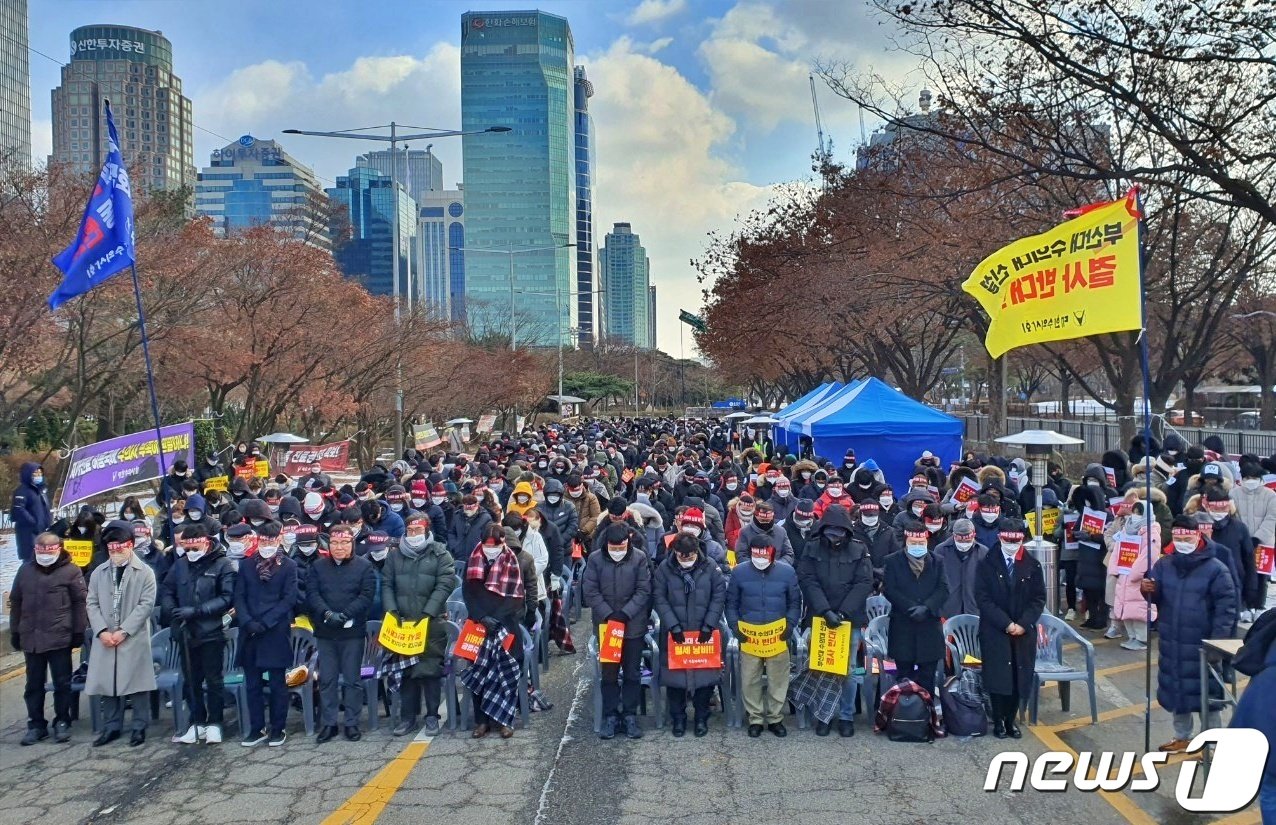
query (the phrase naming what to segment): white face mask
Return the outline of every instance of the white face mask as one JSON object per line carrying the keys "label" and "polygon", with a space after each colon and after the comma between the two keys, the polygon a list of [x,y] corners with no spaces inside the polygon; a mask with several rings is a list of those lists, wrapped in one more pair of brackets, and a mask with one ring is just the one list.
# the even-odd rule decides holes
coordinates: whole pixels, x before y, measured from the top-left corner
{"label": "white face mask", "polygon": [[809,481],[812,477],[812,473],[808,471],[803,471],[800,475],[803,480]]}
{"label": "white face mask", "polygon": [[1197,549],[1198,541],[1193,539],[1174,539],[1173,542],[1176,552],[1186,554],[1192,553]]}
{"label": "white face mask", "polygon": [[482,552],[489,561],[493,560],[499,556],[503,549],[501,546],[491,547],[484,545]]}
{"label": "white face mask", "polygon": [[146,555],[152,550],[152,540],[148,537],[143,538],[135,537],[134,540],[134,551]]}
{"label": "white face mask", "polygon": [[579,498],[583,493],[583,489],[571,490],[570,488],[567,492],[570,497],[575,498]]}
{"label": "white face mask", "polygon": [[55,563],[59,557],[60,553],[55,552],[53,553],[35,553],[35,559],[37,564],[43,567],[48,567]]}
{"label": "white face mask", "polygon": [[271,559],[278,553],[278,546],[272,545],[261,545],[258,549],[258,555],[262,558],[267,559]]}
{"label": "white face mask", "polygon": [[384,560],[387,556],[389,551],[387,547],[382,549],[371,551],[369,554],[373,560],[379,561]]}
{"label": "white face mask", "polygon": [[776,488],[775,492],[778,497],[782,499],[786,499],[790,497],[791,493],[791,488]]}
{"label": "white face mask", "polygon": [[765,570],[770,567],[772,563],[770,559],[764,556],[752,556],[751,561],[754,567],[759,570]]}
{"label": "white face mask", "polygon": [[397,501],[390,504],[391,510],[397,513],[402,511],[404,508],[404,504]]}
{"label": "white face mask", "polygon": [[974,541],[955,541],[954,543],[957,549],[962,552],[968,552],[974,547]]}
{"label": "white face mask", "polygon": [[405,535],[402,540],[403,544],[409,548],[414,550],[418,550],[422,548],[426,545],[428,538],[425,533],[420,535]]}
{"label": "white face mask", "polygon": [[690,569],[694,567],[696,563],[697,559],[684,560],[680,558],[678,560],[678,565],[684,569]]}
{"label": "white face mask", "polygon": [[244,542],[236,541],[227,543],[227,556],[232,559],[236,559],[244,557],[246,549],[246,546]]}
{"label": "white face mask", "polygon": [[1000,544],[1003,555],[1008,558],[1016,555],[1020,547],[1019,543],[1005,541],[1001,541]]}
{"label": "white face mask", "polygon": [[188,518],[193,521],[198,521],[202,520],[204,514],[198,511],[188,512]]}
{"label": "white face mask", "polygon": [[893,497],[885,496],[879,499],[880,506],[884,509],[889,509],[893,506],[894,502]]}
{"label": "white face mask", "polygon": [[1230,514],[1227,510],[1219,511],[1210,510],[1209,513],[1212,519],[1217,522],[1227,518]]}
{"label": "white face mask", "polygon": [[108,553],[111,564],[117,567],[122,567],[127,565],[131,557],[131,553],[126,552],[122,553]]}
{"label": "white face mask", "polygon": [[[431,502],[436,505],[441,505],[445,500],[445,495],[434,495],[429,498]],[[414,506],[424,506],[425,502],[422,499],[420,504],[416,504],[414,499]]]}
{"label": "white face mask", "polygon": [[833,498],[840,497],[843,493],[843,488],[839,486],[833,486],[829,485],[827,489],[828,495]]}
{"label": "white face mask", "polygon": [[1092,487],[1100,487],[1101,483],[1096,479],[1091,478],[1086,480],[1086,485]]}
{"label": "white face mask", "polygon": [[680,528],[681,532],[697,537],[701,536],[702,530],[698,525],[686,525]]}
{"label": "white face mask", "polygon": [[938,532],[941,528],[943,524],[931,523],[927,523],[925,526],[927,531],[932,534]]}
{"label": "white face mask", "polygon": [[615,550],[608,548],[607,552],[610,558],[615,562],[620,562],[625,558],[628,552],[628,548],[619,550]]}
{"label": "white face mask", "polygon": [[725,489],[729,491],[733,491],[737,490],[739,486],[738,483],[730,482],[724,485]]}
{"label": "white face mask", "polygon": [[300,544],[296,546],[300,553],[305,556],[311,556],[317,551],[317,545],[313,544]]}
{"label": "white face mask", "polygon": [[995,512],[991,513],[981,511],[980,516],[983,521],[988,524],[992,524],[997,521],[999,514]]}
{"label": "white face mask", "polygon": [[205,556],[207,552],[206,550],[191,550],[186,552],[185,557],[189,562],[197,562]]}
{"label": "white face mask", "polygon": [[879,522],[879,516],[875,515],[871,516],[866,515],[861,517],[862,524],[867,527],[875,527]]}
{"label": "white face mask", "polygon": [[295,533],[285,531],[281,533],[281,542],[284,547],[292,547],[296,541]]}
{"label": "white face mask", "polygon": [[280,508],[279,505],[268,505],[268,510],[273,514],[277,514]]}
{"label": "white face mask", "polygon": [[1247,478],[1242,480],[1242,486],[1244,489],[1252,491],[1257,489],[1261,484],[1261,480],[1254,478]]}
{"label": "white face mask", "polygon": [[418,508],[424,507],[426,503],[426,499],[422,498],[412,498],[411,503],[413,507]]}
{"label": "white face mask", "polygon": [[250,519],[250,524],[255,527],[259,527],[265,524],[267,520],[261,519]]}

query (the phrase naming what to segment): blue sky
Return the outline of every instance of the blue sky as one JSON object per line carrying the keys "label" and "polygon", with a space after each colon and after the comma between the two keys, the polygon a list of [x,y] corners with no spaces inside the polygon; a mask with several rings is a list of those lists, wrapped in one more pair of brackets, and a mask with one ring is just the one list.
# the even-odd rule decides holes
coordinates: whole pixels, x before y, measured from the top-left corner
{"label": "blue sky", "polygon": [[[243,134],[278,139],[281,128],[343,129],[389,122],[447,128],[459,126],[459,16],[466,10],[537,8],[567,17],[573,32],[578,63],[585,64],[597,91],[591,103],[597,132],[596,235],[618,221],[630,221],[647,249],[660,295],[658,344],[669,352],[678,350],[677,311],[700,305],[700,289],[688,260],[703,251],[706,232],[728,230],[737,214],[764,205],[775,185],[808,178],[815,128],[806,76],[814,60],[835,57],[885,74],[910,89],[923,86],[903,56],[887,51],[889,29],[873,17],[864,0],[644,0],[544,2],[531,6],[495,2],[436,0],[390,3],[319,0],[250,3],[237,0],[30,0],[30,46],[61,61],[67,60],[70,29],[95,22],[162,30],[173,44],[175,68],[194,107],[197,166],[205,166],[210,151]],[[42,160],[50,150],[49,91],[59,82],[58,64],[32,53],[31,64],[35,155]],[[284,148],[329,180],[345,172],[357,152],[340,142],[289,137]],[[839,155],[848,156],[859,141],[858,112],[821,87],[822,116]],[[460,142],[435,144],[449,186],[460,178]]]}

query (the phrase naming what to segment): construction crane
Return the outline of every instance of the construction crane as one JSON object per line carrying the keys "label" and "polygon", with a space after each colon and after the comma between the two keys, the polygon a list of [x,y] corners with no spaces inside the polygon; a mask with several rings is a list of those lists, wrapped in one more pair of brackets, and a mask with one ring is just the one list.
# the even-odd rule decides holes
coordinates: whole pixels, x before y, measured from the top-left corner
{"label": "construction crane", "polygon": [[818,100],[814,75],[808,75],[817,132],[817,144],[816,157],[817,163],[822,170],[831,157],[831,139],[826,143]]}

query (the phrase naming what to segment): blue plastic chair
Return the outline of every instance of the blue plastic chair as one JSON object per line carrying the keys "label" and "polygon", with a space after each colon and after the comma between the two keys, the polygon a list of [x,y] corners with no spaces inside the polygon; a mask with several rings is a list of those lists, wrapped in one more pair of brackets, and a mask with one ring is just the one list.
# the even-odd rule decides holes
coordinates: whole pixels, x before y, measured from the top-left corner
{"label": "blue plastic chair", "polygon": [[154,663],[159,667],[156,677],[158,701],[166,698],[172,704],[175,732],[181,734],[189,724],[184,691],[184,676],[181,666],[181,652],[178,639],[174,639],[170,628],[164,628],[152,637],[152,655]]}
{"label": "blue plastic chair", "polygon": [[233,701],[237,711],[237,720],[241,734],[246,734],[248,722],[246,692],[243,669],[237,664],[239,643],[239,627],[230,627],[225,630],[226,641],[223,660],[223,693]]}
{"label": "blue plastic chair", "polygon": [[365,694],[365,703],[369,718],[369,730],[378,730],[380,713],[378,705],[380,687],[383,681],[379,675],[384,651],[378,640],[382,622],[381,620],[368,620],[365,627],[365,649],[361,664],[360,677]]}
{"label": "blue plastic chair", "polygon": [[449,596],[447,603],[447,611],[449,620],[454,621],[460,626],[463,626],[468,618],[468,609],[463,598],[460,585]]}
{"label": "blue plastic chair", "polygon": [[447,633],[447,645],[445,650],[443,668],[443,699],[447,714],[446,724],[449,731],[456,731],[460,723],[460,699],[457,680],[458,667],[457,662],[467,661],[454,656],[453,651],[460,632],[460,626],[452,621],[445,621],[444,626]]}
{"label": "blue plastic chair", "polygon": [[[1085,681],[1088,687],[1092,724],[1098,724],[1097,705],[1095,648],[1092,643],[1066,622],[1048,613],[1043,613],[1038,625],[1038,641],[1034,683],[1031,698],[1031,724],[1037,724],[1040,693],[1045,682],[1059,682],[1062,710],[1070,711],[1070,687],[1072,681]],[[1085,669],[1077,669],[1064,659],[1064,646],[1076,643],[1081,649],[1085,659]]]}
{"label": "blue plastic chair", "polygon": [[289,693],[298,695],[302,704],[303,724],[307,735],[314,735],[316,726],[314,683],[316,673],[317,643],[311,631],[297,627],[291,627],[290,637],[293,654],[291,667],[295,668],[305,665],[308,670],[307,678],[302,684],[288,689]]}
{"label": "blue plastic chair", "polygon": [[972,614],[960,614],[945,620],[943,627],[943,633],[946,645],[952,656],[955,675],[960,675],[963,669],[962,661],[968,655],[982,661],[981,648],[979,638],[979,617]]}
{"label": "blue plastic chair", "polygon": [[869,596],[866,602],[866,610],[870,621],[881,616],[888,616],[891,611],[891,605],[888,599],[884,595],[878,595]]}

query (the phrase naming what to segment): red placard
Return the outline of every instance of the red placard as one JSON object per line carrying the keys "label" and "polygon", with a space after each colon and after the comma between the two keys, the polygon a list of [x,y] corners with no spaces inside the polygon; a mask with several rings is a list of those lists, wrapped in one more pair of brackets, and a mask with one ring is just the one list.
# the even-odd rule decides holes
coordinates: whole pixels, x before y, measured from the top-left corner
{"label": "red placard", "polygon": [[234,472],[236,477],[250,480],[256,476],[256,458],[249,457],[241,463],[235,465]]}
{"label": "red placard", "polygon": [[322,445],[298,445],[282,452],[281,471],[290,476],[306,475],[313,463],[318,462],[324,472],[340,472],[348,467],[350,442],[346,440]]}
{"label": "red placard", "polygon": [[1106,517],[1103,511],[1093,509],[1087,506],[1083,508],[1080,526],[1082,532],[1094,534],[1102,534],[1106,522]]}
{"label": "red placard", "polygon": [[609,620],[606,624],[599,626],[599,662],[604,663],[617,664],[621,662],[625,630],[625,623],[615,620]]}
{"label": "red placard", "polygon": [[1117,543],[1117,575],[1129,575],[1133,570],[1140,551],[1140,545],[1138,541],[1122,539]]}
{"label": "red placard", "polygon": [[963,478],[953,492],[952,498],[959,503],[965,503],[978,493],[978,484],[973,480],[969,478]]}
{"label": "red placard", "polygon": [[1115,489],[1116,487],[1116,478],[1114,469],[1109,467],[1104,466],[1103,470],[1109,487]]}
{"label": "red placard", "polygon": [[1270,489],[1276,490],[1276,474],[1265,474],[1262,478],[1262,482],[1264,486]]}
{"label": "red placard", "polygon": [[709,642],[702,644],[698,642],[699,632],[685,634],[685,643],[679,644],[670,636],[668,648],[667,665],[670,670],[693,670],[708,669],[719,670],[722,666],[722,648],[720,631],[715,629],[712,634]]}
{"label": "red placard", "polygon": [[[468,619],[461,630],[453,650],[453,655],[474,662],[477,658],[479,652],[486,637],[486,628],[479,622],[472,619]],[[514,634],[507,634],[502,646],[508,651],[512,648],[514,640]]]}
{"label": "red placard", "polygon": [[1255,552],[1255,559],[1257,574],[1271,576],[1276,574],[1276,547],[1269,545],[1257,545]]}

